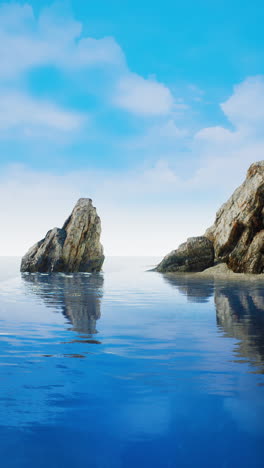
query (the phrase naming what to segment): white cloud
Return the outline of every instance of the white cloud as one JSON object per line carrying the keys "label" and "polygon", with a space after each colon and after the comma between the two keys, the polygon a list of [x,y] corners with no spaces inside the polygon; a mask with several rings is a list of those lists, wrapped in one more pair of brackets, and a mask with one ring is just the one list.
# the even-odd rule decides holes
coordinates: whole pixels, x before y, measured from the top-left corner
{"label": "white cloud", "polygon": [[152,79],[145,79],[138,75],[130,73],[120,79],[117,84],[113,100],[114,104],[123,109],[136,114],[148,116],[169,114],[173,109],[174,99],[168,87]]}
{"label": "white cloud", "polygon": [[252,127],[255,124],[264,124],[264,76],[257,76],[255,77],[250,77],[234,88],[234,93],[226,102],[222,103],[221,107],[228,119],[237,127],[248,125]]}
{"label": "white cloud", "polygon": [[76,53],[72,58],[72,61],[70,65],[83,66],[102,64],[117,65],[122,66],[125,62],[125,58],[122,50],[116,42],[112,37],[105,37],[101,39],[87,38],[80,40],[77,46]]}
{"label": "white cloud", "polygon": [[[243,180],[247,167],[254,161],[264,158],[264,137],[260,135],[256,136],[253,129],[262,121],[262,113],[256,108],[246,128],[238,124],[231,130],[224,127],[208,127],[200,130],[190,141],[188,157],[188,170],[183,174],[177,173],[172,159],[169,163],[165,155],[160,154],[155,163],[138,166],[133,169],[122,173],[98,171],[71,172],[61,176],[30,171],[22,168],[14,168],[2,173],[0,183],[0,209],[4,228],[0,234],[1,254],[22,254],[30,245],[43,236],[50,227],[61,225],[79,196],[89,196],[93,198],[103,222],[103,241],[107,254],[154,255],[162,255],[173,249],[188,236],[202,234],[211,223],[221,202],[225,201],[235,187]],[[21,96],[12,103],[18,110],[10,115],[0,106],[0,128],[5,125],[4,114],[8,125],[16,125],[17,121],[26,125],[33,113],[39,125],[54,125],[62,131],[75,127],[76,121],[48,103],[44,104],[45,111],[41,117],[37,115],[39,107],[29,99],[19,108]],[[167,118],[152,131],[163,141],[169,138],[176,143],[181,133],[173,120]],[[233,95],[226,102],[236,102],[236,106],[240,107],[241,87],[235,87]],[[255,103],[261,106],[263,97],[262,88],[256,80],[256,89],[251,91],[254,96],[258,93]],[[183,157],[186,153],[175,153],[175,159]],[[19,240],[17,236],[17,225],[20,230]],[[23,112],[28,106],[28,114]]]}
{"label": "white cloud", "polygon": [[[9,88],[2,83],[0,90],[0,136],[9,132],[14,139],[19,135],[48,135],[50,131],[68,134],[81,128],[84,121],[83,115],[60,107],[50,100],[33,98],[28,92],[19,91],[15,81],[23,73],[35,67],[50,65],[66,70],[81,70],[85,79],[86,67],[97,66],[110,67],[113,72],[105,80],[107,90],[104,94],[105,102],[144,118],[145,133],[127,144],[128,151],[143,149],[144,164],[124,173],[110,173],[86,171],[81,174],[72,172],[60,177],[22,169],[10,170],[2,175],[0,189],[1,215],[4,228],[0,231],[2,254],[22,253],[51,227],[62,223],[79,196],[91,196],[95,201],[103,220],[104,232],[103,239],[108,254],[164,254],[175,247],[188,236],[202,233],[212,220],[211,216],[219,206],[219,200],[224,201],[243,178],[248,165],[256,160],[264,159],[264,139],[262,130],[264,121],[264,77],[249,78],[234,88],[234,93],[220,106],[228,121],[226,125],[202,128],[194,133],[193,123],[184,118],[184,123],[178,124],[176,111],[186,111],[186,104],[173,96],[169,88],[152,78],[146,79],[130,71],[126,64],[124,54],[113,38],[96,39],[82,36],[82,27],[80,23],[55,14],[49,8],[36,19],[31,6],[14,4],[0,7],[0,79],[8,78]],[[180,174],[175,168],[181,165],[186,169]],[[17,225],[21,232],[17,240]],[[186,151],[181,150],[183,140]],[[189,165],[183,163],[185,157]],[[197,90],[190,90],[200,95]]]}
{"label": "white cloud", "polygon": [[[153,168],[149,169],[145,172],[144,177],[146,180],[144,186],[145,188],[148,182],[152,188],[157,187],[160,189],[161,186],[169,184],[178,184],[177,189],[180,183],[180,179],[177,176],[173,170],[169,165],[167,161],[159,160]],[[163,189],[164,191],[164,186]]]}
{"label": "white cloud", "polygon": [[[130,71],[126,63],[126,59],[122,50],[113,37],[96,38],[84,36],[82,29],[82,24],[64,13],[64,8],[57,9],[56,4],[43,10],[36,16],[30,4],[22,5],[15,3],[0,6],[0,93],[2,113],[7,111],[6,127],[20,125],[32,127],[25,129],[27,135],[40,136],[36,130],[39,125],[61,130],[66,129],[70,131],[79,125],[80,119],[77,113],[64,110],[54,104],[30,98],[28,91],[17,92],[27,84],[26,74],[33,69],[51,66],[67,74],[68,79],[73,79],[75,87],[79,78],[82,85],[82,92],[89,94],[92,89],[103,102],[104,107],[111,106],[118,107],[134,114],[155,117],[170,114],[173,110],[186,109],[184,102],[174,99],[168,87],[152,78],[146,79]],[[91,67],[100,68],[102,74],[97,83],[91,83],[88,71]],[[179,131],[170,121],[166,131],[170,133],[170,137]],[[0,117],[2,129],[6,123]]]}
{"label": "white cloud", "polygon": [[33,171],[21,166],[11,167],[0,173],[0,206],[2,225],[0,236],[0,255],[22,255],[28,248],[45,235],[48,229],[57,226],[61,226],[79,197],[84,196],[92,198],[102,220],[102,241],[107,255],[164,255],[185,239],[190,234],[201,234],[208,225],[208,213],[201,204],[190,217],[190,211],[180,198],[177,202],[175,196],[181,188],[176,175],[166,162],[160,161],[155,166],[144,169],[140,168],[119,174],[111,172],[95,171],[70,172],[63,175]]}
{"label": "white cloud", "polygon": [[39,136],[41,131],[52,130],[62,132],[74,131],[80,128],[84,120],[83,116],[77,113],[64,110],[60,108],[51,102],[33,98],[26,94],[15,92],[8,92],[0,95],[0,135],[14,129],[24,136],[30,136],[34,130],[38,129],[37,134]]}
{"label": "white cloud", "polygon": [[214,126],[216,127],[211,127],[205,128],[199,131],[195,134],[195,139],[203,141],[217,143],[215,142],[222,143],[226,143],[234,140],[234,135],[235,137],[236,133],[229,130],[220,126]]}
{"label": "white cloud", "polygon": [[17,77],[17,75],[31,68],[48,65],[67,68],[81,68],[93,65],[105,64],[122,65],[125,60],[122,50],[113,38],[107,37],[100,39],[81,37],[82,25],[70,18],[66,18],[54,12],[52,7],[46,9],[40,14],[39,18],[35,17],[32,8],[28,5],[13,4],[0,6],[0,58],[1,62],[0,77],[5,78]]}
{"label": "white cloud", "polygon": [[194,143],[199,146],[199,152],[210,158],[212,162],[218,160],[222,160],[222,164],[226,164],[227,160],[231,163],[236,161],[241,166],[245,166],[250,161],[256,160],[258,158],[264,158],[264,139],[263,135],[264,113],[264,76],[257,76],[248,78],[241,83],[235,86],[232,95],[224,102],[220,106],[227,119],[232,125],[232,129],[221,126],[208,127],[200,130],[194,135]]}
{"label": "white cloud", "polygon": [[0,10],[0,27],[1,31],[3,30],[7,32],[22,32],[31,25],[34,20],[34,16],[32,8],[29,4],[22,5],[18,3],[14,2],[15,3],[5,3],[1,5]]}
{"label": "white cloud", "polygon": [[194,135],[192,150],[197,155],[199,166],[189,182],[194,186],[202,185],[214,187],[218,190],[222,186],[226,187],[230,192],[235,188],[238,183],[242,181],[249,165],[255,161],[264,159],[264,138],[263,134],[264,114],[264,77],[262,76],[248,78],[241,83],[235,86],[232,94],[225,102],[220,105],[228,121],[232,123],[233,127],[231,130],[227,127],[219,126],[210,127],[202,129]]}
{"label": "white cloud", "polygon": [[[179,129],[172,118],[148,128],[143,136],[127,141],[127,148],[133,151],[143,148],[146,159],[151,160],[151,153],[155,155],[156,159],[162,161],[163,170],[160,175],[165,178],[166,164],[170,172],[167,180],[173,182],[162,185],[164,191],[171,189],[171,196],[175,198],[175,203],[185,193],[188,199],[188,194],[194,199],[199,198],[203,200],[204,206],[208,206],[215,202],[215,211],[230,196],[232,192],[243,180],[249,165],[255,161],[264,159],[264,138],[262,130],[263,126],[264,76],[247,79],[239,85],[235,86],[232,95],[221,106],[228,120],[232,120],[232,130],[228,121],[226,126],[215,126],[202,128],[194,133],[185,121],[186,128]],[[155,165],[155,171],[159,172],[159,165]],[[175,166],[181,170],[175,172]],[[182,150],[182,141],[184,145],[185,151]],[[204,199],[207,193],[208,202]],[[159,153],[155,154],[155,147]]]}
{"label": "white cloud", "polygon": [[[61,225],[79,196],[89,196],[93,199],[102,219],[103,229],[103,242],[107,255],[163,255],[176,247],[189,236],[202,234],[212,222],[216,211],[243,179],[250,163],[264,158],[264,137],[256,137],[251,131],[263,118],[256,110],[246,130],[238,125],[232,131],[224,127],[214,127],[202,129],[191,142],[190,149],[188,171],[181,175],[175,170],[173,163],[169,163],[165,157],[160,156],[155,164],[144,165],[122,173],[98,171],[71,172],[60,176],[35,172],[21,168],[12,168],[1,175],[0,186],[0,207],[3,228],[0,234],[1,254],[22,254],[32,244],[43,236],[50,227]],[[173,123],[165,124],[165,134],[177,135]],[[234,98],[238,106],[237,88],[227,102]],[[258,102],[261,107],[262,90],[257,86],[260,91]],[[20,231],[19,240],[17,236],[17,225]],[[66,123],[60,123],[64,129]]]}
{"label": "white cloud", "polygon": [[138,136],[132,138],[121,144],[126,150],[137,149],[152,151],[153,152],[160,151],[165,153],[169,150],[171,153],[176,152],[177,144],[182,142],[186,138],[189,136],[189,129],[184,128],[177,126],[174,120],[170,117],[162,121],[149,126]]}
{"label": "white cloud", "polygon": [[[53,66],[62,70],[82,70],[86,73],[86,67],[102,65],[118,66],[121,70],[125,62],[124,53],[112,37],[97,39],[82,36],[82,25],[70,17],[63,16],[62,10],[56,11],[56,5],[41,11],[39,17],[35,16],[31,5],[14,3],[0,5],[0,138],[11,136],[13,141],[17,138],[26,137],[27,139],[45,137],[54,139],[60,137],[61,133],[72,134],[90,120],[90,114],[84,109],[85,116],[74,110],[62,108],[56,104],[54,99],[43,99],[30,96],[30,92],[23,89],[27,81],[21,75],[35,68],[46,66]],[[12,134],[8,131],[12,129]]]}
{"label": "white cloud", "polygon": [[161,125],[156,125],[151,129],[151,133],[153,133],[153,135],[157,135],[163,138],[172,139],[178,139],[187,136],[188,132],[188,130],[184,128],[179,128],[176,124],[173,119],[172,120],[171,118],[166,121],[160,124]]}

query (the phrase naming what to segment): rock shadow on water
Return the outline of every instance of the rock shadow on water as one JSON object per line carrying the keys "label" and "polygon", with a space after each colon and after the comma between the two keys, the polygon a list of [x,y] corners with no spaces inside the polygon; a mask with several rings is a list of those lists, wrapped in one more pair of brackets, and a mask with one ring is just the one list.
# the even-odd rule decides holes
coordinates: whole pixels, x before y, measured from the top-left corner
{"label": "rock shadow on water", "polygon": [[[72,325],[72,329],[80,334],[93,335],[97,333],[96,324],[101,316],[101,300],[103,296],[103,288],[104,280],[103,275],[99,273],[87,274],[78,273],[70,275],[55,273],[48,274],[34,273],[22,273],[22,278],[29,294],[33,294],[41,298],[46,306],[61,312],[69,321]],[[88,342],[99,343],[96,339]]]}

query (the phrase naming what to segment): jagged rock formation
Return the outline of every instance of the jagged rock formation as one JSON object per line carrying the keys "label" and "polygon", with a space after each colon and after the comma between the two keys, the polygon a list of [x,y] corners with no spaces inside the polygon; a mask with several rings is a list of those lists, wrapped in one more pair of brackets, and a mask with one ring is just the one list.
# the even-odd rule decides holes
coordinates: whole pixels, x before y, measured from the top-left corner
{"label": "jagged rock formation", "polygon": [[[241,186],[238,187],[226,203],[224,203],[217,213],[214,225],[207,230],[203,237],[190,238],[176,250],[167,255],[157,267],[156,270],[162,272],[200,272],[210,267],[215,263],[225,263],[229,269],[236,273],[253,273],[257,274],[264,273],[264,161],[260,161],[252,164],[248,170],[246,179]],[[211,245],[206,243],[205,238],[211,241]],[[214,249],[215,258],[212,257]]]}
{"label": "jagged rock formation", "polygon": [[40,241],[31,248],[22,259],[21,266],[21,272],[89,272],[100,271],[104,260],[103,249],[102,245],[100,244],[101,222],[95,208],[92,204],[92,200],[87,198],[79,199],[70,216],[66,221],[61,229],[57,228],[48,231],[45,238]]}
{"label": "jagged rock formation", "polygon": [[260,273],[264,272],[264,160],[251,165],[247,173],[246,179],[242,185],[238,187],[230,198],[220,209],[217,213],[214,225],[206,231],[205,236],[213,242],[215,251],[216,260],[227,263],[228,267],[235,272],[254,273]]}
{"label": "jagged rock formation", "polygon": [[196,237],[188,238],[186,242],[180,245],[178,249],[173,251],[166,256],[164,258],[156,268],[156,271],[161,272],[199,272],[211,267],[214,263],[214,248],[212,242],[208,238],[200,236],[202,237]]}

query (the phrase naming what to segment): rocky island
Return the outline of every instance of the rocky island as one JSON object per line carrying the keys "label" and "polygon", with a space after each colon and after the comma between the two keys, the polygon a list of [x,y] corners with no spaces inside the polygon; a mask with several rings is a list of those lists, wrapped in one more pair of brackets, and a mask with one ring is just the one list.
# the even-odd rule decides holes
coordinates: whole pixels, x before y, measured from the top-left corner
{"label": "rocky island", "polygon": [[228,269],[235,273],[252,273],[257,274],[264,273],[264,160],[252,164],[248,170],[246,179],[235,191],[226,203],[224,203],[217,213],[214,224],[207,230],[203,236],[190,238],[176,250],[167,255],[155,269],[159,272],[202,272],[209,268],[215,265],[224,264],[222,270]]}
{"label": "rocky island", "polygon": [[52,272],[95,272],[100,271],[104,261],[103,248],[100,242],[101,228],[101,220],[92,204],[92,200],[88,198],[80,198],[69,217],[65,222],[62,228],[55,228],[49,231],[44,238],[34,245],[21,260],[21,272],[39,272],[43,273]]}

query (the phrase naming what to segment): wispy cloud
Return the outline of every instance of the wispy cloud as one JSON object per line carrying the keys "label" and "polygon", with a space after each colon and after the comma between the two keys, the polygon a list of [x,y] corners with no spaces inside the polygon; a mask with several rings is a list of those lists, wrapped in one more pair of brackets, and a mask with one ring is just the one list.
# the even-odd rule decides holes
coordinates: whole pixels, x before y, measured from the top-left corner
{"label": "wispy cloud", "polygon": [[[219,126],[209,127],[201,129],[194,136],[194,143],[193,147],[199,158],[199,163],[200,167],[193,179],[199,183],[212,184],[221,184],[221,180],[228,186],[234,187],[245,172],[246,168],[253,162],[264,158],[264,138],[263,134],[264,114],[264,76],[257,76],[248,78],[241,83],[235,86],[232,95],[224,102],[220,106],[227,120],[227,127]],[[232,127],[230,130],[228,122],[232,123]]]}
{"label": "wispy cloud", "polygon": [[[151,167],[138,167],[133,170],[120,172],[96,170],[76,172],[72,171],[62,175],[58,175],[48,172],[34,171],[22,166],[12,166],[1,172],[0,183],[0,208],[2,215],[2,224],[8,228],[0,230],[0,255],[21,255],[33,244],[45,235],[48,229],[57,226],[61,226],[79,197],[84,196],[91,197],[102,219],[103,235],[102,239],[107,255],[163,255],[184,239],[190,232],[192,223],[197,224],[192,230],[192,234],[202,234],[208,223],[208,214],[202,205],[190,217],[188,209],[181,199],[175,201],[175,195],[184,189],[182,182],[174,171],[166,162],[161,160]],[[19,238],[16,234],[19,225]]]}
{"label": "wispy cloud", "polygon": [[170,113],[173,109],[174,99],[169,89],[164,85],[152,79],[145,79],[138,75],[130,73],[123,77],[117,82],[116,89],[114,93],[113,103],[123,109],[136,114],[145,115],[162,115]]}
{"label": "wispy cloud", "polygon": [[257,126],[264,123],[264,76],[256,76],[254,77],[250,77],[241,83],[235,86],[233,95],[225,102],[221,106],[223,111],[232,124],[237,128],[248,126],[253,130],[254,127],[257,123]]}
{"label": "wispy cloud", "polygon": [[[108,254],[154,254],[161,255],[174,248],[188,236],[202,234],[206,228],[213,220],[215,212],[231,193],[234,188],[243,180],[247,168],[254,160],[263,159],[264,151],[264,139],[262,135],[256,134],[254,130],[262,121],[262,113],[256,107],[262,106],[263,95],[261,85],[262,77],[255,79],[255,111],[251,111],[252,118],[247,118],[247,128],[239,124],[231,130],[227,127],[211,127],[202,129],[193,136],[189,135],[189,156],[184,174],[177,170],[176,159],[185,155],[177,154],[169,160],[162,154],[152,163],[135,165],[133,169],[118,171],[92,170],[72,171],[59,175],[34,171],[24,167],[11,167],[1,174],[0,195],[3,226],[10,227],[1,233],[2,253],[23,253],[27,248],[44,234],[48,228],[62,223],[78,197],[88,196],[93,198],[103,221],[103,240]],[[250,97],[252,92],[252,80],[248,80],[239,87],[235,87],[233,94],[226,102],[236,103],[239,109],[250,86]],[[178,139],[178,132],[174,125],[165,123],[161,133],[161,139],[166,134]],[[72,125],[72,121],[63,119],[59,124],[63,129]],[[13,239],[9,232],[16,232],[16,225],[20,226],[19,244],[15,233]],[[13,252],[15,241],[17,250]],[[227,109],[225,103],[221,107]],[[53,119],[57,120],[57,113]]]}
{"label": "wispy cloud", "polygon": [[124,147],[129,150],[134,149],[141,149],[145,150],[147,149],[153,151],[153,148],[158,148],[158,151],[167,151],[168,149],[171,151],[176,151],[177,144],[190,135],[190,129],[188,128],[178,126],[175,122],[171,116],[153,124],[151,122],[144,130],[140,135],[136,136],[125,142]]}
{"label": "wispy cloud", "polygon": [[89,37],[81,37],[82,31],[82,24],[69,17],[63,17],[56,13],[56,9],[51,7],[43,10],[38,19],[34,14],[31,5],[7,4],[0,7],[0,54],[1,60],[0,77],[5,78],[15,77],[31,68],[48,65],[52,65],[59,68],[82,68],[102,64],[123,64],[124,56],[122,50],[113,38],[107,37],[100,39],[96,39]]}
{"label": "wispy cloud", "polygon": [[[87,132],[87,123],[96,118],[89,108],[89,99],[74,109],[74,103],[81,100],[80,95],[94,99],[93,86],[89,87],[91,71],[96,70],[96,98],[101,99],[100,105],[111,121],[111,113],[131,114],[135,131],[131,131],[128,136],[119,135],[117,127],[115,135],[106,136],[96,128],[96,138],[109,142],[109,159],[114,146],[121,153],[128,153],[131,163],[130,168],[122,171],[87,170],[88,164],[82,173],[67,170],[60,176],[19,167],[2,171],[0,193],[3,225],[10,227],[0,234],[4,253],[14,252],[13,247],[18,235],[10,236],[19,223],[21,233],[17,253],[21,253],[55,224],[60,225],[79,196],[89,196],[95,199],[104,223],[105,243],[109,253],[162,254],[173,248],[187,236],[202,233],[210,222],[215,211],[243,178],[249,164],[264,157],[264,80],[262,76],[252,77],[235,86],[229,98],[218,106],[227,124],[212,126],[200,124],[198,115],[194,126],[192,111],[170,87],[155,78],[141,76],[128,68],[124,53],[113,37],[97,39],[83,35],[82,24],[69,17],[60,17],[54,6],[43,11],[37,17],[30,5],[9,4],[0,6],[0,138],[9,137],[18,142],[19,138],[38,139],[39,146],[46,142],[50,136],[73,135],[79,143]],[[80,81],[83,87],[77,100],[65,96],[60,100],[54,91],[52,95],[33,92],[27,77],[30,72],[46,66],[54,68],[69,79],[69,88]],[[204,92],[192,84],[190,88],[191,100],[204,99]],[[16,160],[15,153],[10,159]]]}
{"label": "wispy cloud", "polygon": [[34,98],[24,93],[14,92],[8,92],[0,95],[0,135],[4,135],[10,131],[17,130],[21,135],[28,136],[33,135],[35,130],[38,137],[42,133],[46,134],[46,130],[52,130],[60,132],[66,132],[78,130],[81,126],[85,119],[80,113],[68,111],[60,108],[53,103],[45,100]]}
{"label": "wispy cloud", "polygon": [[[56,4],[48,8],[41,10],[39,16],[35,15],[32,7],[28,4],[22,5],[15,3],[0,6],[0,94],[2,98],[2,112],[7,112],[6,127],[18,124],[23,125],[28,136],[39,135],[36,127],[43,126],[52,129],[72,131],[79,126],[81,119],[75,109],[63,109],[56,101],[55,95],[48,101],[31,96],[31,85],[27,86],[27,76],[33,70],[41,70],[46,67],[51,67],[58,70],[75,84],[81,81],[83,97],[96,93],[96,99],[103,100],[102,105],[111,112],[112,107],[138,116],[155,117],[171,114],[175,108],[183,107],[184,103],[179,103],[174,97],[170,89],[164,84],[152,78],[145,78],[129,70],[124,52],[113,37],[94,38],[83,34],[83,25],[69,15],[60,15],[61,11],[57,11]],[[99,70],[100,79],[95,78],[95,83],[91,83],[90,73],[91,69]],[[90,109],[84,108],[83,112],[91,113]],[[2,129],[5,124],[2,119]]]}

